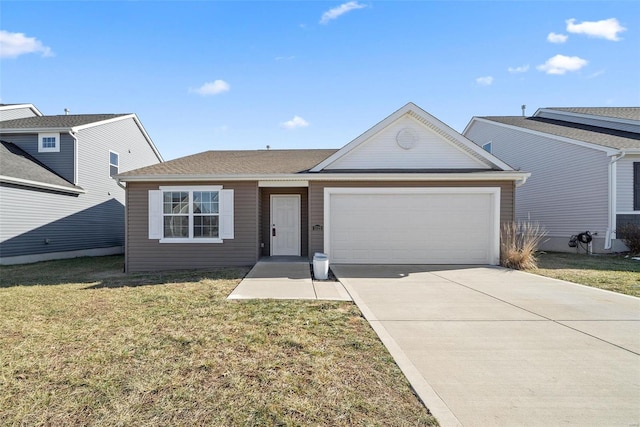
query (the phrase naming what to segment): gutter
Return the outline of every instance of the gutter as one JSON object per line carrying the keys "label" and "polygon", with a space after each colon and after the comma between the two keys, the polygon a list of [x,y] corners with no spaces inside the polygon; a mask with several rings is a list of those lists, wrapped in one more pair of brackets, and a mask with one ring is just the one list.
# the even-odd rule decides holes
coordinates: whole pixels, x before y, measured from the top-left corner
{"label": "gutter", "polygon": [[32,187],[37,188],[52,190],[58,191],[71,194],[82,194],[86,193],[84,189],[80,188],[74,189],[68,187],[52,184],[48,184],[36,181],[29,180],[6,176],[0,175],[0,182],[3,182]]}
{"label": "gutter", "polygon": [[510,171],[502,171],[498,172],[456,173],[394,173],[390,174],[382,173],[336,173],[326,174],[316,173],[294,174],[256,174],[240,175],[190,174],[132,175],[120,174],[116,180],[126,182],[162,182],[171,181],[175,182],[212,181],[258,181],[262,180],[277,181],[298,181],[302,180],[313,181],[481,181],[494,180],[517,181],[517,185],[522,185],[531,174],[526,172]]}
{"label": "gutter", "polygon": [[615,230],[617,226],[616,214],[617,208],[617,172],[616,163],[621,159],[625,157],[627,153],[626,151],[621,151],[616,154],[610,156],[611,159],[608,165],[609,180],[608,211],[608,224],[605,239],[604,249],[609,250],[612,246],[612,241],[616,236],[616,232]]}

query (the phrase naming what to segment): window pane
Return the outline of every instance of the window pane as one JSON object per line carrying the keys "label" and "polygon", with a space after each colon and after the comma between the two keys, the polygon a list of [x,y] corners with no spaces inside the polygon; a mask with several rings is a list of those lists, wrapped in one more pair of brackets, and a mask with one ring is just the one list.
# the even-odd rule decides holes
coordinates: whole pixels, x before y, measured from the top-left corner
{"label": "window pane", "polygon": [[189,221],[188,216],[165,216],[164,219],[164,238],[188,238],[188,223]]}
{"label": "window pane", "polygon": [[163,214],[188,214],[189,198],[189,192],[163,192]]}
{"label": "window pane", "polygon": [[110,168],[110,176],[113,176],[118,174],[118,167],[116,166],[111,165]]}
{"label": "window pane", "polygon": [[193,195],[194,199],[193,212],[195,214],[201,213],[206,214],[218,214],[218,192],[194,192]]}
{"label": "window pane", "polygon": [[120,165],[119,164],[119,157],[117,153],[110,152],[110,164],[116,166]]}
{"label": "window pane", "polygon": [[216,238],[219,236],[218,217],[216,216],[206,216],[194,215],[194,227],[193,234],[194,238]]}

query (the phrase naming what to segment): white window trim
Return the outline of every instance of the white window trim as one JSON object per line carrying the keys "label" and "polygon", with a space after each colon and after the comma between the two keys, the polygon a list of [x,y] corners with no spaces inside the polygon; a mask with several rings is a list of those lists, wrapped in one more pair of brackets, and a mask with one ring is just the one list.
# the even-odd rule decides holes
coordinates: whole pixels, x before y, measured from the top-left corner
{"label": "white window trim", "polygon": [[[222,203],[222,186],[189,186],[185,187],[181,186],[162,186],[158,189],[163,192],[189,192],[189,234],[193,234],[193,216],[192,209],[193,191],[215,191],[219,193],[218,225],[219,229],[219,237],[222,233]],[[158,243],[223,243],[223,239],[221,237],[215,238],[166,238],[162,237]]]}
{"label": "white window trim", "polygon": [[[60,133],[38,133],[38,152],[60,152]],[[43,139],[48,137],[56,137],[56,147],[43,147]]]}
{"label": "white window trim", "polygon": [[[118,152],[111,150],[109,150],[109,169],[108,174],[109,172],[109,177],[113,178],[113,175],[111,175],[111,166],[114,166],[118,168],[116,175],[119,174],[119,170],[120,156]],[[111,162],[111,155],[112,153],[118,156],[118,163],[117,165],[113,165]]]}

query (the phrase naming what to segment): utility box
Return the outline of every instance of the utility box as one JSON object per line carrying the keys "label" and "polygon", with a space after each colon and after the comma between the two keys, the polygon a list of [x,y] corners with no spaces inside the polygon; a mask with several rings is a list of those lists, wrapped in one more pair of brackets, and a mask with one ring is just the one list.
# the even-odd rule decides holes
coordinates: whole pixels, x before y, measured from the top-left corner
{"label": "utility box", "polygon": [[323,253],[315,253],[313,259],[313,268],[314,276],[316,280],[327,280],[328,278],[329,263],[328,256]]}

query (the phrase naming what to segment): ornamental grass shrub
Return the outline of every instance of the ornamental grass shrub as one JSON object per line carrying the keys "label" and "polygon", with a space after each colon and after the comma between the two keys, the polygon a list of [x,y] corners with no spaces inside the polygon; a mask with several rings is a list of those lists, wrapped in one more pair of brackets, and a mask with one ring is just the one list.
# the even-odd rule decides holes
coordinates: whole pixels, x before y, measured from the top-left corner
{"label": "ornamental grass shrub", "polygon": [[539,246],[544,240],[547,233],[539,224],[526,221],[522,222],[510,222],[501,224],[501,265],[505,267],[520,270],[533,269],[537,269],[537,254]]}
{"label": "ornamental grass shrub", "polygon": [[630,223],[617,228],[617,237],[621,239],[625,245],[629,248],[630,255],[640,255],[640,226]]}

